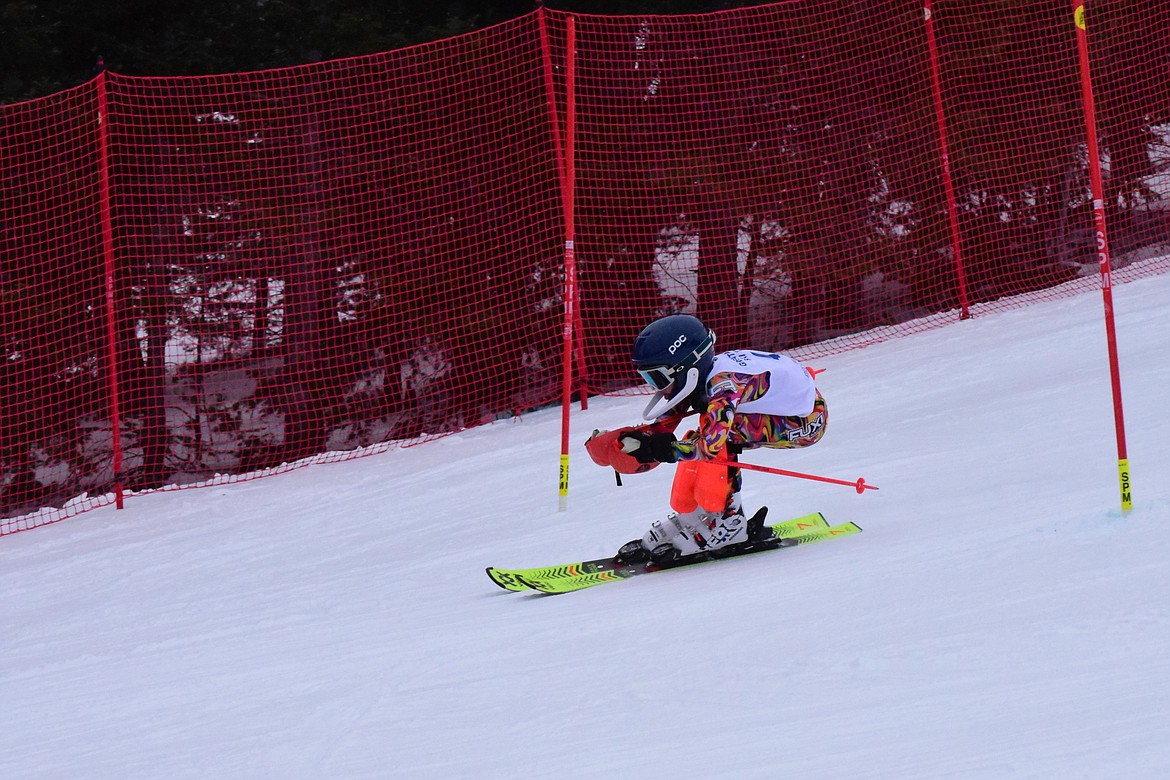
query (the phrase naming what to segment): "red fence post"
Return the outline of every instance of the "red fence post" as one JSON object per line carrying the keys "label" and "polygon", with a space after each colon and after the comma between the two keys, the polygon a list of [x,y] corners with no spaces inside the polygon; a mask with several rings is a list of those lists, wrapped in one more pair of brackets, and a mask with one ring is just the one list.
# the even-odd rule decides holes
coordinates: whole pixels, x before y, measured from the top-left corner
{"label": "red fence post", "polygon": [[109,406],[115,501],[117,509],[124,509],[123,480],[123,456],[120,431],[120,416],[119,379],[117,355],[117,332],[115,275],[116,271],[110,195],[107,74],[103,66],[96,79],[98,114],[99,163],[98,167],[102,248],[104,263],[104,301],[106,324],[108,390],[110,395]]}
{"label": "red fence post", "polygon": [[1122,511],[1132,509],[1132,500],[1125,435],[1116,332],[1113,311],[1110,256],[1106,228],[1103,179],[1100,161],[1092,87],[1084,0],[1073,0],[1074,21],[1076,27],[1083,108],[1085,117],[1090,179],[1093,201],[1093,211],[1104,311],[1113,399],[1118,459],[1118,465]]}
{"label": "red fence post", "polygon": [[961,250],[960,231],[956,205],[956,199],[950,164],[945,114],[942,99],[940,69],[938,51],[934,29],[932,0],[924,0],[925,37],[927,41],[930,63],[930,72],[934,109],[937,128],[941,167],[941,173],[943,180],[955,267],[961,319],[968,319],[970,315],[965,272]]}

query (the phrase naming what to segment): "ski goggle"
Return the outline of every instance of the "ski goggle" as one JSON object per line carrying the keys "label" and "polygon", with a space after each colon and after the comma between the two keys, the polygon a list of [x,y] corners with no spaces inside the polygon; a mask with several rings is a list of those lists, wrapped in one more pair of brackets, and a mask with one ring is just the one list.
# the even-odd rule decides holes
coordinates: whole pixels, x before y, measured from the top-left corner
{"label": "ski goggle", "polygon": [[677,372],[674,368],[662,366],[646,369],[640,369],[637,372],[642,379],[657,390],[664,390],[671,385]]}
{"label": "ski goggle", "polygon": [[678,356],[682,359],[673,366],[665,365],[636,369],[641,378],[647,383],[659,391],[665,391],[672,385],[680,374],[686,373],[689,367],[697,365],[703,356],[713,351],[715,340],[715,335],[713,331],[708,330],[706,336],[694,350],[688,355]]}

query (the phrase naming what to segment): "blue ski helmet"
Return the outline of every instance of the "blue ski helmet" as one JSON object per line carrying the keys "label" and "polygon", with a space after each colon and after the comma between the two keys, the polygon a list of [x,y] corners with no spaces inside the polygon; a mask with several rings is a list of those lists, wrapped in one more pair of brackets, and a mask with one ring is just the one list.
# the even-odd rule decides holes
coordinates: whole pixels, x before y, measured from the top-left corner
{"label": "blue ski helmet", "polygon": [[705,395],[705,385],[714,361],[715,334],[692,315],[676,314],[658,319],[644,328],[633,343],[632,358],[634,367],[642,378],[658,391],[658,395],[672,400],[669,405],[657,410],[659,415],[686,401],[702,401]]}

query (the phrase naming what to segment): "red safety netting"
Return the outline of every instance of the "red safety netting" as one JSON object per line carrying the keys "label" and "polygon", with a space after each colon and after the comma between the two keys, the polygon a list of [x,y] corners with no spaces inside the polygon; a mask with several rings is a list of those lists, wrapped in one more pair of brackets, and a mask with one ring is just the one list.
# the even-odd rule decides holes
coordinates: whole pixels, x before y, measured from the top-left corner
{"label": "red safety netting", "polygon": [[[202,77],[144,78],[107,73],[72,91],[0,109],[0,518],[0,536],[121,500],[122,492],[235,480],[433,437],[557,401],[568,355],[574,388],[613,393],[635,386],[627,354],[636,331],[661,313],[693,312],[717,330],[720,344],[810,353],[832,351],[1099,284],[1073,7],[1066,2],[938,0],[924,17],[922,2],[818,0],[691,16],[600,17],[543,10],[469,35],[389,53],[274,71]],[[1155,0],[1089,3],[1088,25],[1114,271],[1155,274],[1167,270],[1170,114],[1170,12]],[[566,279],[577,304],[566,319]]]}
{"label": "red safety netting", "polygon": [[[933,312],[954,311],[944,322],[1009,303],[1003,299],[1081,278],[1095,286],[1097,272],[1073,11],[1068,3],[937,2],[927,19],[919,1],[790,3],[704,16],[641,19],[577,17],[576,239],[589,387],[604,391],[628,385],[627,351],[635,333],[656,314],[683,311],[696,314],[719,333],[720,345],[817,353],[872,341],[877,326],[896,326],[885,335],[937,324]],[[1164,251],[1168,235],[1164,195],[1170,194],[1167,60],[1170,32],[1166,9],[1151,2],[1101,5],[1099,53],[1103,128],[1116,151],[1107,201],[1117,268],[1141,256],[1140,250]]]}

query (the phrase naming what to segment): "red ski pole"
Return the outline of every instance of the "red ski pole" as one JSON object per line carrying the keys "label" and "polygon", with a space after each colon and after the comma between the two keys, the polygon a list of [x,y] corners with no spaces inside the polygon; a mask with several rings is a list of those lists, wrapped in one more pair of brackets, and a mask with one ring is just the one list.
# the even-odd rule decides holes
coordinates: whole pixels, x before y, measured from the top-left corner
{"label": "red ski pole", "polygon": [[876,486],[866,484],[863,478],[859,478],[855,481],[850,481],[780,469],[739,462],[727,463],[730,466],[748,470],[756,471],[817,481],[854,487],[858,494],[863,494],[865,490],[879,490]]}

